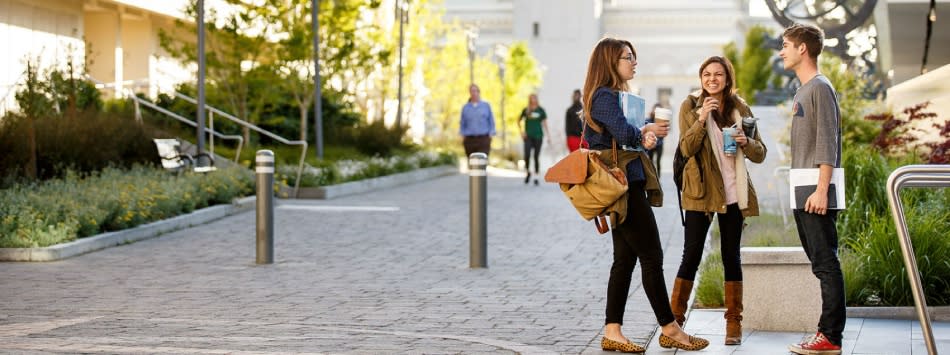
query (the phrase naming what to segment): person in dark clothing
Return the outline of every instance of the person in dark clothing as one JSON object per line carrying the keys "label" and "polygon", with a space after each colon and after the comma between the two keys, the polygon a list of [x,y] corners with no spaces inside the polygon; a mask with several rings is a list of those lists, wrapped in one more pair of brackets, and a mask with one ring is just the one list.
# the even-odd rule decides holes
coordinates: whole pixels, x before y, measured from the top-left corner
{"label": "person in dark clothing", "polygon": [[[646,196],[645,188],[647,184],[657,184],[655,176],[650,175],[651,180],[647,181],[644,164],[651,164],[645,154],[641,153],[641,158],[629,161],[624,168],[628,183],[627,202],[626,219],[612,230],[613,258],[607,289],[606,319],[601,346],[603,350],[636,353],[644,352],[645,348],[628,340],[623,334],[621,328],[632,275],[638,259],[641,263],[641,275],[643,288],[661,330],[658,343],[665,348],[673,347],[685,350],[700,350],[709,345],[708,341],[685,333],[676,322],[669,304],[663,270],[663,253],[655,217]],[[583,115],[587,128],[584,135],[592,150],[610,151],[613,140],[620,146],[652,148],[655,144],[657,136],[666,136],[670,126],[653,123],[638,128],[628,124],[620,106],[619,91],[629,91],[627,82],[634,77],[637,62],[634,47],[629,41],[611,38],[604,38],[598,42],[591,54],[584,87]]]}
{"label": "person in dark clothing", "polygon": [[565,117],[565,130],[567,141],[567,146],[570,152],[577,150],[580,146],[582,130],[582,123],[579,114],[582,109],[581,98],[581,92],[579,89],[575,89],[572,96],[573,102],[571,106],[567,109]]}
{"label": "person in dark clothing", "polygon": [[846,308],[845,284],[838,254],[839,239],[836,228],[837,210],[829,208],[828,191],[834,168],[840,168],[842,159],[841,114],[837,94],[829,79],[821,74],[817,63],[823,47],[824,34],[821,29],[813,25],[794,24],[784,31],[782,47],[779,53],[785,69],[794,71],[802,84],[795,94],[792,103],[792,124],[790,132],[791,169],[808,169],[817,168],[819,172],[815,190],[807,199],[803,209],[793,209],[799,237],[806,255],[810,261],[813,274],[818,278],[821,291],[822,310],[815,335],[800,343],[788,345],[788,350],[794,353],[829,355],[841,353],[843,333],[847,319]]}
{"label": "person in dark clothing", "polygon": [[[658,178],[661,174],[661,164],[660,160],[663,154],[663,138],[658,138],[656,146],[652,149],[648,150],[648,154],[651,161],[655,163],[656,167],[656,171]],[[657,108],[662,106],[658,103],[653,106],[653,107],[646,122],[651,123],[655,122],[655,113]]]}
{"label": "person in dark clothing", "polygon": [[[535,174],[534,185],[538,186],[539,182],[537,178],[539,174],[540,160],[540,153],[543,141],[548,131],[546,121],[547,117],[546,112],[538,103],[538,98],[536,94],[529,95],[529,104],[521,113],[519,117],[519,127],[524,145],[524,156],[526,172],[524,183],[528,184],[532,175],[531,172],[531,158],[534,157],[534,168]],[[524,121],[523,126],[520,121]]]}

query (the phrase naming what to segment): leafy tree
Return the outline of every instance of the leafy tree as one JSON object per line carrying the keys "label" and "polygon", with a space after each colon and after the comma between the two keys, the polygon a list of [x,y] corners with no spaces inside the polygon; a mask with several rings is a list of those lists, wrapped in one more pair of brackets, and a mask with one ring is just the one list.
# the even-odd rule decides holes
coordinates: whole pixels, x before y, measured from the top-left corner
{"label": "leafy tree", "polygon": [[864,115],[871,102],[864,97],[863,93],[866,86],[866,81],[848,69],[846,65],[837,57],[833,55],[820,55],[819,60],[819,69],[822,74],[829,78],[837,93],[842,121],[842,138],[844,142],[859,143],[870,143],[874,140],[878,130],[872,121],[864,120]]}
{"label": "leafy tree", "polygon": [[[540,68],[527,43],[521,41],[513,44],[509,49],[508,56],[505,61],[506,65],[505,90],[507,96],[506,105],[507,118],[509,118],[509,125],[514,127],[513,132],[518,132],[518,115],[521,111],[528,103],[528,95],[535,93],[542,84]],[[515,133],[515,140],[521,140]],[[512,132],[510,126],[508,132]]]}
{"label": "leafy tree", "polygon": [[[273,85],[288,90],[299,113],[300,137],[305,139],[307,117],[313,98],[313,56],[310,0],[226,0],[235,10],[228,16],[219,16],[212,8],[206,21],[208,51],[207,56],[208,78],[221,93],[219,97],[209,91],[209,102],[215,99],[226,103],[227,107],[239,116],[253,123],[262,123],[262,115],[273,103],[287,101]],[[379,0],[337,0],[319,2],[321,84],[338,83],[332,90],[345,94],[338,97],[352,102],[357,88],[352,84],[372,72],[378,64],[388,64],[389,50],[373,45],[378,26],[359,19],[365,11],[379,8]],[[175,57],[187,63],[195,63],[197,49],[193,41],[182,41],[181,38],[195,38],[195,24],[178,21],[179,33],[160,32],[162,47]],[[196,8],[193,2],[185,12],[190,16],[196,16]],[[271,117],[268,121],[281,121],[287,117]],[[250,132],[244,129],[245,140]]]}
{"label": "leafy tree", "polygon": [[[262,20],[261,14],[242,10],[243,1],[235,0],[227,0],[230,4],[239,8],[228,16],[220,16],[213,8],[206,12],[205,26],[206,32],[206,72],[208,80],[213,82],[222,94],[220,98],[237,117],[253,123],[260,123],[259,115],[267,98],[263,93],[252,95],[251,87],[273,78],[266,75],[266,70],[249,70],[270,65],[274,58],[265,57],[265,54],[273,53],[265,35],[271,32],[271,25]],[[176,20],[176,28],[170,33],[163,30],[159,33],[161,46],[174,57],[187,63],[197,63],[197,45],[189,39],[197,38],[197,26],[193,23]],[[197,19],[197,5],[194,1],[184,10],[187,16]],[[248,128],[243,128],[244,141],[250,141],[250,132]],[[247,32],[247,28],[256,28],[259,32],[252,34]],[[180,40],[186,37],[190,40]]]}
{"label": "leafy tree", "polygon": [[731,42],[723,47],[724,56],[733,63],[736,73],[737,90],[740,95],[751,104],[755,104],[755,94],[766,88],[772,74],[771,59],[774,52],[765,42],[766,36],[772,34],[770,30],[760,25],[755,25],[746,32],[744,47],[740,55],[735,42]]}

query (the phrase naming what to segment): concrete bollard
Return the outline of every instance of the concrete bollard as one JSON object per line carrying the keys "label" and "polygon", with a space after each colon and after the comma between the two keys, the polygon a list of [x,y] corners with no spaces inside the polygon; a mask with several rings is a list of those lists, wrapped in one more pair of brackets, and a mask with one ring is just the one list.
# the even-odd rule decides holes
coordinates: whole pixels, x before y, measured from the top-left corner
{"label": "concrete bollard", "polygon": [[469,162],[470,188],[469,192],[470,198],[470,268],[487,268],[487,230],[486,205],[487,155],[484,153],[476,152],[469,155]]}
{"label": "concrete bollard", "polygon": [[273,199],[274,193],[273,189],[274,179],[274,153],[269,150],[259,150],[256,155],[256,229],[256,264],[272,264],[274,259],[273,254],[273,220],[274,212]]}

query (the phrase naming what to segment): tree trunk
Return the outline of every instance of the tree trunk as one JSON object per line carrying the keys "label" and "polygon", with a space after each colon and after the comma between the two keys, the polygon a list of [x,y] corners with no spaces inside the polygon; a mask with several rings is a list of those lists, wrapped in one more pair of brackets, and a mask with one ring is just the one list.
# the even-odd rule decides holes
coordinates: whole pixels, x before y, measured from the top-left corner
{"label": "tree trunk", "polygon": [[299,106],[300,118],[300,136],[299,140],[303,141],[307,141],[307,132],[308,107],[305,103]]}
{"label": "tree trunk", "polygon": [[35,117],[31,116],[27,118],[28,151],[28,159],[25,173],[28,178],[36,180],[38,174],[37,159],[36,134],[35,131]]}

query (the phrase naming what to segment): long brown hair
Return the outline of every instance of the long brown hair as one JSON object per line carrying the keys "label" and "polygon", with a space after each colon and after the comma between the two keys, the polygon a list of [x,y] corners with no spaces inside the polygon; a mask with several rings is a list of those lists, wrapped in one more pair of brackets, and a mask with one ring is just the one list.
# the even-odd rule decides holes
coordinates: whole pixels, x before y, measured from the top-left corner
{"label": "long brown hair", "polygon": [[634,59],[637,55],[633,45],[628,41],[609,37],[605,37],[597,43],[590,56],[587,73],[583,90],[583,116],[586,123],[597,132],[601,132],[600,126],[595,123],[591,116],[590,111],[594,94],[599,87],[607,87],[615,91],[628,90],[627,81],[623,79],[617,69],[617,63],[625,53],[625,49],[630,49]]}
{"label": "long brown hair", "polygon": [[[718,111],[713,111],[713,117],[715,121],[720,128],[731,126],[735,122],[732,122],[732,111],[736,106],[738,100],[736,96],[736,81],[734,68],[729,60],[722,56],[713,56],[706,59],[699,68],[699,78],[702,82],[702,74],[706,67],[714,63],[718,63],[723,66],[726,75],[725,82],[725,86],[722,92],[722,114]],[[711,96],[703,87],[700,105],[704,98]]]}

